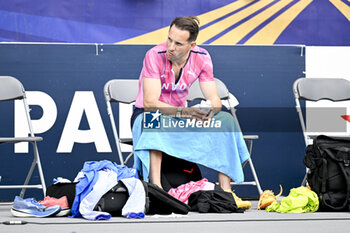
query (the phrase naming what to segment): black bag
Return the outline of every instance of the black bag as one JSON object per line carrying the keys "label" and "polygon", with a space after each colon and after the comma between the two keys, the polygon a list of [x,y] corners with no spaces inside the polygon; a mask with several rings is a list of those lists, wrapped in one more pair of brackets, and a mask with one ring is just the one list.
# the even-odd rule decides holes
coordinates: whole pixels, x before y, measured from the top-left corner
{"label": "black bag", "polygon": [[202,179],[201,172],[197,164],[181,159],[163,153],[161,169],[161,181],[163,189],[168,192],[172,188],[176,188],[181,185],[187,183],[191,181],[197,181]]}
{"label": "black bag", "polygon": [[46,196],[48,196],[56,198],[60,198],[64,196],[67,196],[68,202],[69,207],[71,208],[73,204],[75,196],[75,189],[76,183],[56,183],[58,184],[53,184],[47,187],[46,194]]}
{"label": "black bag", "polygon": [[156,214],[169,214],[173,213],[180,214],[187,214],[190,210],[190,206],[184,203],[172,196],[162,189],[155,185],[143,181],[147,197],[146,206],[148,201],[148,209],[146,213],[147,214],[151,215]]}
{"label": "black bag", "polygon": [[[146,215],[163,214],[169,214],[173,213],[180,214],[187,214],[191,208],[188,205],[173,197],[169,194],[155,185],[142,181],[145,191],[146,196],[145,211]],[[129,196],[126,186],[121,181],[113,188],[103,195],[97,204],[94,210],[107,212],[114,216],[121,216],[121,212],[123,207],[128,200]]]}
{"label": "black bag", "polygon": [[307,176],[308,183],[313,191],[319,196],[320,204],[320,210],[327,211],[349,211],[350,177],[350,139],[340,138],[334,138],[321,135],[313,140],[313,145],[309,145],[306,149],[306,154],[304,158],[304,163],[310,170]]}
{"label": "black bag", "polygon": [[127,189],[123,182],[118,182],[118,184],[116,185],[106,193],[104,194],[96,205],[94,209],[96,211],[101,211],[110,213],[113,216],[121,216],[122,209],[129,197],[129,194]]}
{"label": "black bag", "polygon": [[[145,213],[150,215],[157,214],[169,214],[173,213],[180,214],[187,214],[191,208],[188,205],[173,197],[165,191],[154,185],[147,182],[142,181],[143,185],[145,189],[146,197]],[[107,212],[114,216],[121,216],[121,212],[123,207],[128,200],[129,196],[126,186],[121,182],[117,182],[119,183],[115,186],[105,194],[104,194],[96,205],[94,210]],[[60,183],[49,186],[47,190],[46,195],[52,197],[59,198],[63,196],[67,196],[70,208],[72,206],[75,196],[75,189],[76,183]]]}
{"label": "black bag", "polygon": [[242,213],[245,211],[242,209],[237,207],[236,203],[231,193],[220,190],[201,190],[196,192],[195,192],[190,195],[188,201],[190,207],[192,211],[196,211],[202,213]]}

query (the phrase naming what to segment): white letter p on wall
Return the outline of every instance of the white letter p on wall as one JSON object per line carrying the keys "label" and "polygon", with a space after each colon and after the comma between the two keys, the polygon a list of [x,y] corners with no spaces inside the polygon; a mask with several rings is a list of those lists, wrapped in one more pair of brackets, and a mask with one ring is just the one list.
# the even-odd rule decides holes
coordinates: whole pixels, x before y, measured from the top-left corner
{"label": "white letter p on wall", "polygon": [[[53,99],[47,94],[43,92],[39,91],[26,91],[28,105],[37,105],[41,107],[43,111],[43,116],[39,119],[32,120],[33,128],[34,133],[42,133],[48,131],[54,124],[56,120],[57,116],[57,108],[55,103]],[[15,100],[15,106],[14,110],[15,112],[14,116],[15,120],[14,133],[15,137],[27,137],[29,133],[29,128],[27,122],[24,106],[22,100]],[[28,153],[28,142],[15,143],[15,153]]]}

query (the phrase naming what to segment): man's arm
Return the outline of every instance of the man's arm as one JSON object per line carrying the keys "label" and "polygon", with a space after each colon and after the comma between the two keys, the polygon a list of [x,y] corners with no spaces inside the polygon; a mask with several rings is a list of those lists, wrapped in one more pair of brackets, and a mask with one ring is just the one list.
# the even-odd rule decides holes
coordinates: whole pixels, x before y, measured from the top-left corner
{"label": "man's arm", "polygon": [[219,96],[218,93],[215,81],[205,81],[203,82],[199,82],[200,87],[203,94],[206,99],[211,101],[211,104],[215,113],[219,112],[221,110],[222,106],[222,104]]}
{"label": "man's arm", "polygon": [[159,79],[149,78],[144,77],[146,78],[143,78],[143,103],[145,110],[150,111],[154,111],[158,109],[163,113],[167,115],[175,115],[177,110],[177,107],[168,104],[161,101],[159,101],[159,99],[161,92],[161,83]]}

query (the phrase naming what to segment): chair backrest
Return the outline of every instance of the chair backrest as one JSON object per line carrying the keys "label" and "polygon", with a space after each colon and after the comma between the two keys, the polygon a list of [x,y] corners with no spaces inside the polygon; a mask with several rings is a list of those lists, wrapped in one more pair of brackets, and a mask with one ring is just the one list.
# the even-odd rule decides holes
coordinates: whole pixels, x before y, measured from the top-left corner
{"label": "chair backrest", "polygon": [[0,101],[21,100],[22,100],[24,108],[24,112],[26,116],[28,126],[31,137],[35,137],[30,116],[29,111],[29,106],[26,99],[25,90],[21,82],[17,79],[13,77],[9,76],[0,76]]}
{"label": "chair backrest", "polygon": [[[196,100],[204,100],[206,99],[203,94],[200,88],[199,82],[198,80],[194,82],[191,87],[189,93],[187,100],[189,102]],[[217,87],[218,93],[219,96],[221,100],[225,100],[229,99],[229,92],[226,86],[222,81],[217,78],[215,78],[215,82]]]}
{"label": "chair backrest", "polygon": [[[132,79],[114,79],[107,82],[104,87],[104,94],[107,106],[107,110],[110,120],[115,141],[117,149],[119,159],[121,164],[125,163],[122,153],[119,136],[117,132],[116,124],[114,119],[111,102],[115,102],[125,104],[130,104],[136,101],[137,96],[138,92],[138,86],[139,80],[135,79],[131,80]],[[130,112],[130,116],[127,116],[125,111],[121,115],[121,106],[119,106],[119,122],[121,122],[121,116],[130,119],[132,112]],[[121,130],[121,127],[127,128],[126,131],[131,133],[131,130],[126,124],[124,125],[119,124],[119,130]]]}
{"label": "chair backrest", "polygon": [[294,82],[293,87],[294,94],[296,99],[312,101],[318,101],[323,99],[330,100],[335,102],[340,101],[350,100],[350,81],[345,79],[333,78],[299,78]]}
{"label": "chair backrest", "polygon": [[24,97],[25,93],[23,86],[20,81],[13,77],[9,76],[0,76],[0,101],[5,101],[10,100],[21,99]]}
{"label": "chair backrest", "polygon": [[104,87],[104,92],[106,100],[106,101],[113,102],[119,102],[129,104],[136,101],[137,96],[138,92],[138,84],[139,80],[135,79],[134,80],[128,79],[114,79],[107,82]]}
{"label": "chair backrest", "polygon": [[[304,117],[303,111],[300,104],[300,100],[304,100],[309,101],[316,102],[320,100],[328,100],[334,102],[350,100],[350,81],[345,79],[333,78],[300,78],[295,81],[293,85],[293,89],[296,105],[296,110],[297,110],[306,145],[312,144],[313,138],[320,133],[314,132],[308,132],[307,129],[306,121]],[[308,122],[320,122],[319,116],[317,119],[313,118],[308,120]],[[308,116],[312,116],[312,114],[307,114],[307,109],[305,112],[305,118]],[[325,134],[325,132],[322,133]]]}

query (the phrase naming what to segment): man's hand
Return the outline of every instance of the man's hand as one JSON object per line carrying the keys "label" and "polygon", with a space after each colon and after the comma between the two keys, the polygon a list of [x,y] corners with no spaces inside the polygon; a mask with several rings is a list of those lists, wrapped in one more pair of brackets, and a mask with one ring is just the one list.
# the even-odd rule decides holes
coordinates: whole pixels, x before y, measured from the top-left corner
{"label": "man's hand", "polygon": [[211,109],[208,113],[208,111],[200,110],[199,108],[195,107],[187,107],[182,110],[182,116],[186,118],[194,118],[196,120],[204,121],[209,119],[213,116],[213,112]]}

